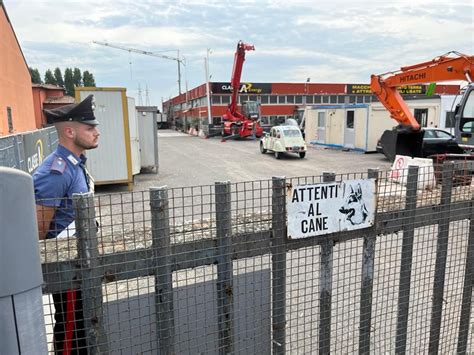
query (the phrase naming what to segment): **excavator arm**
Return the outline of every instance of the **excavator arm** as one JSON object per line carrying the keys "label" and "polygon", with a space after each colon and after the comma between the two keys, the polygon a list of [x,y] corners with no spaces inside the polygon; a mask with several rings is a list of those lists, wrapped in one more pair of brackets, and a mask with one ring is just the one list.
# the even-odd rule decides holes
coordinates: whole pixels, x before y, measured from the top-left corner
{"label": "excavator arm", "polygon": [[459,80],[466,80],[472,83],[472,73],[474,73],[474,56],[469,56],[455,52],[450,52],[429,61],[410,66],[402,67],[399,71],[376,75],[371,75],[371,90],[390,113],[390,116],[403,126],[411,128],[414,131],[419,131],[421,128],[396,88],[407,85],[422,84],[435,82]]}

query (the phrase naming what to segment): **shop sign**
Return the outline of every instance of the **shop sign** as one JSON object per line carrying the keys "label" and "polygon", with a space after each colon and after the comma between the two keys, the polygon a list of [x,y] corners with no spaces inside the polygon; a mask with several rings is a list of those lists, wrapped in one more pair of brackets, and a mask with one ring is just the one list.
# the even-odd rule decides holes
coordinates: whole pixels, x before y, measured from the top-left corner
{"label": "shop sign", "polygon": [[[401,86],[397,88],[400,94],[411,95],[424,95],[426,92],[426,85],[407,85],[405,86]],[[370,88],[370,85],[366,84],[347,84],[347,94],[358,94],[371,95],[373,94]]]}
{"label": "shop sign", "polygon": [[[239,93],[242,94],[267,94],[271,93],[271,84],[267,83],[241,83]],[[211,86],[211,90],[213,94],[228,94],[232,93],[232,88],[230,82],[214,82]]]}

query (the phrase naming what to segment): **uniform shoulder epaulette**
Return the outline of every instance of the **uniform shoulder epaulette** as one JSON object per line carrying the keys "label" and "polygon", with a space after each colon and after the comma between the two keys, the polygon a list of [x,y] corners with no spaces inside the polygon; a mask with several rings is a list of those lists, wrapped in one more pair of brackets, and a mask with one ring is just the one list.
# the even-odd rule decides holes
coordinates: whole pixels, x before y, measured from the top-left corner
{"label": "uniform shoulder epaulette", "polygon": [[65,160],[61,157],[57,156],[58,157],[55,157],[51,165],[50,170],[52,172],[63,174],[66,169],[67,165]]}

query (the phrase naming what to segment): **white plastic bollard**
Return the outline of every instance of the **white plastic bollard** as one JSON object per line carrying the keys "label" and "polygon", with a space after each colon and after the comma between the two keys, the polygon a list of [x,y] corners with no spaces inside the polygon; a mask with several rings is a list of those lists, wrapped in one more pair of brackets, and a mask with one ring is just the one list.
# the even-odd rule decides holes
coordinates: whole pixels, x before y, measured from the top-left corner
{"label": "white plastic bollard", "polygon": [[38,241],[37,222],[32,177],[26,173],[15,169],[0,167],[0,345],[0,354],[47,354],[47,346],[41,288],[43,282]]}

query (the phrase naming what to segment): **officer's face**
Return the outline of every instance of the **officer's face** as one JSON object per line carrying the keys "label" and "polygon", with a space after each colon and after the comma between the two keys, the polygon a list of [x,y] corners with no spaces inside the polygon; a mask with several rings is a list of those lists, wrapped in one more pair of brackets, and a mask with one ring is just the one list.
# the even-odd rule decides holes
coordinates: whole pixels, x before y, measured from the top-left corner
{"label": "officer's face", "polygon": [[98,140],[100,133],[96,126],[89,125],[80,123],[77,123],[74,128],[74,143],[79,147],[84,150],[93,149],[98,147]]}

